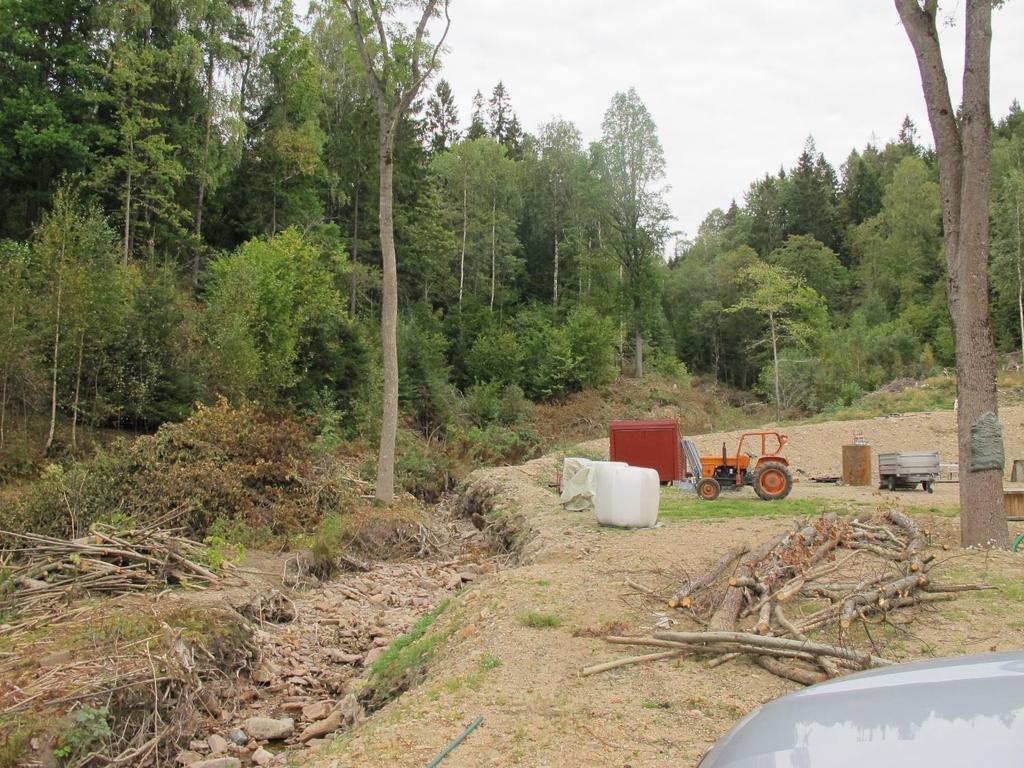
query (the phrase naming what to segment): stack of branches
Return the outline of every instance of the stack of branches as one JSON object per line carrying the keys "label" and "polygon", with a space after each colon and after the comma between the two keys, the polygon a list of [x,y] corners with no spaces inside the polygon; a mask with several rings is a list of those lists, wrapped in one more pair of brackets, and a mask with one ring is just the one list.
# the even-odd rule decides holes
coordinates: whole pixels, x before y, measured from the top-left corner
{"label": "stack of branches", "polygon": [[[992,588],[973,584],[942,585],[934,583],[929,574],[936,562],[934,554],[926,552],[928,533],[911,517],[893,508],[879,514],[843,519],[832,512],[805,524],[798,523],[755,549],[743,543],[723,554],[707,571],[678,588],[667,600],[669,607],[688,614],[702,629],[694,632],[661,632],[648,637],[606,637],[610,643],[658,647],[661,651],[584,668],[584,676],[629,664],[691,654],[713,655],[710,667],[747,655],[767,671],[794,682],[810,684],[854,671],[893,663],[881,656],[868,627],[869,620],[887,619],[892,612],[927,603],[949,600],[959,591]],[[871,649],[855,648],[850,631],[856,621],[863,624]],[[820,606],[810,612],[789,610],[793,604]],[[834,642],[820,642],[808,636],[815,631]]]}
{"label": "stack of branches", "polygon": [[[7,642],[17,643],[18,653],[0,659],[0,739],[6,741],[12,728],[29,727],[35,744],[32,755],[41,760],[58,746],[65,750],[62,765],[74,767],[170,765],[181,746],[207,722],[220,716],[222,708],[234,699],[234,679],[239,670],[250,668],[257,653],[248,624],[233,610],[210,606],[192,610],[172,605],[144,607],[134,596],[126,595],[95,606],[81,606],[52,617],[43,636],[21,626]],[[109,727],[86,739],[69,740],[65,737],[75,727],[76,715],[91,712]],[[206,638],[197,628],[202,621],[207,623]]]}
{"label": "stack of branches", "polygon": [[5,568],[5,581],[0,591],[0,612],[15,612],[25,618],[45,613],[77,596],[100,594],[110,596],[181,584],[200,589],[222,578],[205,564],[208,558],[207,547],[181,535],[180,531],[162,528],[157,524],[123,530],[111,526],[96,524],[86,537],[65,540],[36,534],[0,531],[0,538],[15,545],[3,548],[9,559]]}

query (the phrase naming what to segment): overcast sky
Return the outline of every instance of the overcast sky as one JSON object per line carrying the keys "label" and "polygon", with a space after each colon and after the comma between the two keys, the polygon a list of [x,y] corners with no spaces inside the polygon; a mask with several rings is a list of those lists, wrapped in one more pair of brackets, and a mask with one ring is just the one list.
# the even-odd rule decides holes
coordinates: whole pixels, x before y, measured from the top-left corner
{"label": "overcast sky", "polygon": [[[891,0],[637,0],[631,3],[608,0],[458,0],[452,3],[452,23],[443,74],[453,86],[462,122],[469,123],[472,96],[478,88],[487,96],[498,79],[504,81],[524,128],[532,132],[555,115],[570,119],[580,128],[586,142],[600,138],[601,119],[614,93],[634,85],[655,119],[667,159],[668,200],[680,229],[692,236],[707,212],[741,197],[751,181],[766,172],[793,165],[809,133],[837,170],[852,148],[894,137],[906,113],[917,123],[922,142],[932,144],[915,59]],[[1024,99],[1024,0],[1012,0],[995,13],[992,72],[992,110],[997,119],[1004,116],[1013,98]],[[941,33],[955,103],[958,99],[963,52],[963,21]],[[963,1],[945,4],[962,14]]]}

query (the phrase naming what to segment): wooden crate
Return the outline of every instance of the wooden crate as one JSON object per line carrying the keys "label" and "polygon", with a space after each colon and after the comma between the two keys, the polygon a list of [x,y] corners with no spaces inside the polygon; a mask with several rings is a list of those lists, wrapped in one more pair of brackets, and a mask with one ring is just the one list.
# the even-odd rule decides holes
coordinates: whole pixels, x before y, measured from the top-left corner
{"label": "wooden crate", "polygon": [[1016,518],[1024,518],[1024,489],[1004,489],[1004,507],[1007,517]]}

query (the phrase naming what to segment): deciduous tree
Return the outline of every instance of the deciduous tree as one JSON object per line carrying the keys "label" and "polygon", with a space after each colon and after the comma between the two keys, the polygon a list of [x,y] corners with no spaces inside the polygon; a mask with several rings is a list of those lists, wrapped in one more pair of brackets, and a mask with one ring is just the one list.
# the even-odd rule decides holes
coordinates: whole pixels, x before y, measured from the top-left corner
{"label": "deciduous tree", "polygon": [[947,295],[956,339],[961,521],[961,543],[965,546],[1008,546],[1008,530],[1002,498],[1002,438],[998,427],[994,347],[989,316],[988,255],[991,158],[990,66],[993,0],[966,0],[965,49],[962,102],[959,111],[953,108],[937,28],[938,0],[895,0],[895,6],[916,55],[938,159],[945,248],[948,271]]}
{"label": "deciduous tree", "polygon": [[660,258],[670,214],[663,198],[665,188],[660,184],[664,176],[665,160],[653,119],[634,88],[615,94],[602,122],[603,174],[611,202],[610,214],[615,232],[615,249],[626,278],[627,303],[630,307],[634,338],[635,376],[643,376],[643,339],[645,328],[645,303],[652,294],[653,262]]}
{"label": "deciduous tree", "polygon": [[[413,32],[395,20],[387,21],[405,4],[392,0],[341,0],[349,12],[357,45],[377,104],[378,120],[379,186],[379,223],[383,268],[381,336],[384,367],[384,398],[377,472],[376,499],[389,504],[394,497],[394,473],[398,410],[397,311],[397,265],[394,240],[393,187],[395,137],[401,120],[407,113],[418,93],[437,67],[440,53],[450,25],[448,10],[449,0],[418,0],[414,3],[421,14]],[[427,25],[440,13],[444,13],[444,30],[433,45],[427,40]]]}

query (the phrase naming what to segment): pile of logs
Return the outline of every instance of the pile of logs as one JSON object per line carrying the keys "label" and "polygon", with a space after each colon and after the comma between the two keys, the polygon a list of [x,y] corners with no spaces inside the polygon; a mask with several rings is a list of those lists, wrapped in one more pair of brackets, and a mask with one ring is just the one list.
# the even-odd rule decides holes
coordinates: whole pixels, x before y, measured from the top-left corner
{"label": "pile of logs", "polygon": [[109,526],[95,525],[88,536],[67,540],[34,534],[0,531],[0,537],[18,544],[4,549],[12,557],[5,570],[6,581],[0,591],[0,611],[15,611],[22,616],[48,611],[72,597],[100,594],[109,596],[178,584],[200,587],[217,581],[222,577],[204,563],[207,559],[207,548],[173,531],[153,526],[119,530]]}
{"label": "pile of logs", "polygon": [[[941,585],[932,581],[930,572],[936,563],[935,554],[926,552],[928,533],[911,517],[893,508],[878,515],[844,518],[829,513],[808,524],[798,524],[755,549],[743,544],[727,551],[703,574],[686,582],[667,599],[668,606],[687,615],[703,629],[697,631],[656,633],[648,637],[607,636],[609,643],[659,648],[663,650],[584,668],[581,674],[588,675],[629,664],[693,654],[710,655],[709,667],[746,655],[766,670],[794,682],[810,684],[854,671],[893,663],[882,657],[869,629],[870,622],[886,619],[892,612],[922,604],[952,599],[957,591],[992,588],[973,584]],[[857,622],[864,627],[864,641],[871,648],[855,648],[852,630]],[[649,595],[657,593],[629,583]]]}

